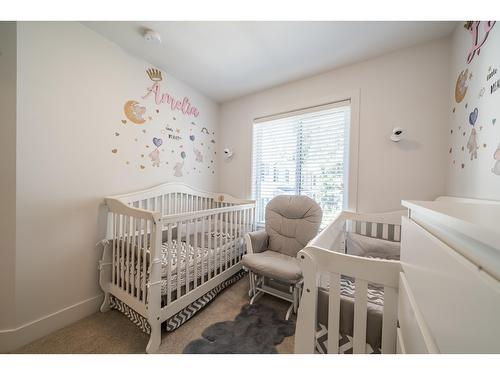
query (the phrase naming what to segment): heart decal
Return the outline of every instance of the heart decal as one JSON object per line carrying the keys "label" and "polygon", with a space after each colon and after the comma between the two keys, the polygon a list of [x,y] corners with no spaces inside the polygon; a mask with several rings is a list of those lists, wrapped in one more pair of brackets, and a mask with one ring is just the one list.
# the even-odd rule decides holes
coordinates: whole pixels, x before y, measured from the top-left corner
{"label": "heart decal", "polygon": [[469,117],[469,121],[470,125],[474,126],[478,116],[478,109],[477,107],[470,113]]}
{"label": "heart decal", "polygon": [[496,121],[496,118],[493,118],[492,120],[492,124],[495,125]]}
{"label": "heart decal", "polygon": [[153,143],[156,147],[160,147],[162,145],[163,141],[161,138],[158,138],[154,137],[153,139]]}
{"label": "heart decal", "polygon": [[195,140],[195,136],[194,135],[190,135],[190,137],[189,137],[191,141],[194,141]]}

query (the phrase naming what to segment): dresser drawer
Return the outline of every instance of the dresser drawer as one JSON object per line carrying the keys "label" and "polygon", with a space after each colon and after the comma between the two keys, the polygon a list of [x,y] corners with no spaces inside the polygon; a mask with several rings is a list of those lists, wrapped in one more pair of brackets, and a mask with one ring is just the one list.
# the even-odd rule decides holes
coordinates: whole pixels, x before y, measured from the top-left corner
{"label": "dresser drawer", "polygon": [[399,327],[398,332],[398,349],[407,354],[418,354],[437,353],[438,351],[426,325],[419,311],[407,282],[404,274],[400,273],[399,289],[398,312]]}
{"label": "dresser drawer", "polygon": [[[487,274],[432,234],[408,218],[403,218],[401,261],[404,274],[402,286],[410,292],[410,298],[434,341],[439,351],[443,353],[500,353],[500,283]],[[402,328],[402,334],[408,352],[409,350],[406,336],[406,330]],[[403,303],[401,308],[406,308]]]}

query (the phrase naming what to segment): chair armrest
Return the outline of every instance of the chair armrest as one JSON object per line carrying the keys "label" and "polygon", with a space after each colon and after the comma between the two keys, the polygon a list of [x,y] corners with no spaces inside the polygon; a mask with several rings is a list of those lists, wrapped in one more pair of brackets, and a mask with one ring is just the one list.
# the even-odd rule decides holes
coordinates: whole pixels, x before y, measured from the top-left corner
{"label": "chair armrest", "polygon": [[269,236],[265,230],[260,230],[258,231],[250,232],[245,235],[245,239],[247,247],[247,254],[255,253],[259,253],[264,251],[267,249],[268,245]]}

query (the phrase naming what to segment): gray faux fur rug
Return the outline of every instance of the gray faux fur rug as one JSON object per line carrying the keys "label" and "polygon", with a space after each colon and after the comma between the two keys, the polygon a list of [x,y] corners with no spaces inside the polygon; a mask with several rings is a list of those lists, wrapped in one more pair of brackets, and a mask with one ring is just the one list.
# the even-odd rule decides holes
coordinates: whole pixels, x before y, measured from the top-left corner
{"label": "gray faux fur rug", "polygon": [[293,322],[280,319],[274,309],[261,304],[257,304],[251,305],[247,304],[242,307],[241,311],[234,321],[226,321],[216,323],[206,328],[202,334],[202,338],[190,342],[185,348],[183,353],[188,354],[256,354],[277,353],[275,345],[281,343],[285,337],[293,335],[295,330],[295,323]]}

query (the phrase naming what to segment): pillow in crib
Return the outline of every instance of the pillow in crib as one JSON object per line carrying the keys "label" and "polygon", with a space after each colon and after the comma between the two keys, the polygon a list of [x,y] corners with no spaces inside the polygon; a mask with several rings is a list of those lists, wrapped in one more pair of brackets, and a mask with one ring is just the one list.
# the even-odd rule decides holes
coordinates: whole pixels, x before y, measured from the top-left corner
{"label": "pillow in crib", "polygon": [[346,235],[346,248],[347,254],[365,257],[386,259],[393,260],[400,260],[400,243],[361,235],[349,232]]}

